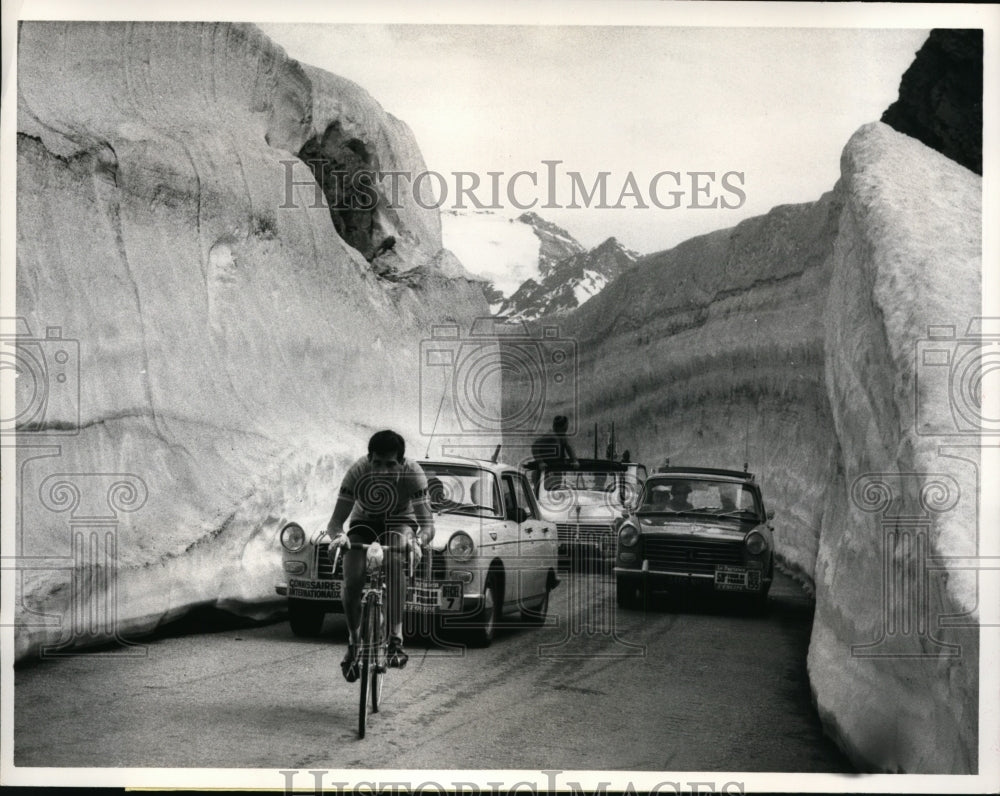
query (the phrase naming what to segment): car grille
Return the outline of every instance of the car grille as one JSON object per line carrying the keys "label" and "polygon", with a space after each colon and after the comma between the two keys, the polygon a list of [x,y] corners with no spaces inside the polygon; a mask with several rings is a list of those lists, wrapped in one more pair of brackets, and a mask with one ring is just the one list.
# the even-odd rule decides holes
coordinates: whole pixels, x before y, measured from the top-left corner
{"label": "car grille", "polygon": [[333,580],[342,578],[342,560],[338,561],[337,567],[336,578],[333,569],[333,565],[328,556],[329,543],[321,543],[316,545],[316,555],[315,570],[317,574],[317,579],[322,580]]}
{"label": "car grille", "polygon": [[644,541],[645,556],[652,571],[669,571],[690,573],[713,574],[717,565],[744,565],[742,543],[738,541],[722,541],[691,538],[666,538],[645,536]]}
{"label": "car grille", "polygon": [[[434,580],[445,580],[447,573],[447,565],[445,551],[435,551],[425,550],[424,554],[425,558],[429,556],[431,565],[431,578]],[[417,574],[422,574],[426,573],[426,567],[422,564]]]}
{"label": "car grille", "polygon": [[614,538],[614,528],[611,524],[563,523],[557,523],[558,538],[560,543],[578,543],[591,544],[599,546],[602,542],[606,545]]}

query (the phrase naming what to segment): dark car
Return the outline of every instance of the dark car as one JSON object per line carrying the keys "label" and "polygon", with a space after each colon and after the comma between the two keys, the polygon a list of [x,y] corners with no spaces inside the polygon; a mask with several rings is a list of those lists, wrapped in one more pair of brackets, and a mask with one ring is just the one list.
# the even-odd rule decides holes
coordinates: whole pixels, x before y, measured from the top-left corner
{"label": "dark car", "polygon": [[770,524],[773,513],[766,510],[759,486],[753,474],[743,471],[693,467],[664,467],[646,480],[637,507],[619,529],[615,573],[618,606],[629,608],[643,606],[647,593],[658,590],[674,593],[694,591],[728,593],[748,598],[755,608],[764,610],[773,577],[774,557],[773,529]]}

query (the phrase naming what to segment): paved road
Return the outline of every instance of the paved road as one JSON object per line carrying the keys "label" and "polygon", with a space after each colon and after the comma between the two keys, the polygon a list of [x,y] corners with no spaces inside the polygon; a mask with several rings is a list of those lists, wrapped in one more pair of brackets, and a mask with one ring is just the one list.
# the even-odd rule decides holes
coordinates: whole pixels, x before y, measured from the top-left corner
{"label": "paved road", "polygon": [[322,639],[295,639],[286,624],[149,640],[143,657],[85,655],[18,668],[15,677],[15,765],[323,769],[355,768],[518,769],[698,771],[846,772],[850,765],[822,733],[812,707],[805,666],[812,608],[792,581],[778,577],[767,617],[753,616],[722,603],[702,608],[655,603],[642,612],[615,609],[612,585],[595,576],[567,577],[554,596],[547,627],[502,629],[490,649],[444,649],[430,642],[411,641],[409,667],[388,677],[383,711],[370,719],[368,739],[356,740],[357,687],[341,680],[338,664],[346,635],[342,617],[328,617]]}

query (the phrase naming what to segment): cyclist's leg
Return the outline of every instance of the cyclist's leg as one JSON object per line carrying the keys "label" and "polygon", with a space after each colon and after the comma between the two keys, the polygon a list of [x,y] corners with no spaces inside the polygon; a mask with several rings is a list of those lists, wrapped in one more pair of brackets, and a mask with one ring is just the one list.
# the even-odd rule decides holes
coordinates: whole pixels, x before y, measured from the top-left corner
{"label": "cyclist's leg", "polygon": [[[344,583],[342,598],[349,633],[348,650],[342,663],[342,670],[345,677],[351,682],[357,679],[357,672],[354,666],[360,639],[361,607],[361,597],[365,580],[365,568],[366,556],[364,550],[356,547],[343,551],[343,567]],[[352,544],[370,543],[375,537],[375,530],[362,524],[352,523],[348,536]]]}
{"label": "cyclist's leg", "polygon": [[407,657],[402,647],[402,636],[403,618],[406,590],[406,564],[409,540],[412,535],[411,528],[407,525],[402,527],[396,526],[384,541],[390,552],[386,559],[387,622],[390,640],[390,666],[401,668],[406,665]]}

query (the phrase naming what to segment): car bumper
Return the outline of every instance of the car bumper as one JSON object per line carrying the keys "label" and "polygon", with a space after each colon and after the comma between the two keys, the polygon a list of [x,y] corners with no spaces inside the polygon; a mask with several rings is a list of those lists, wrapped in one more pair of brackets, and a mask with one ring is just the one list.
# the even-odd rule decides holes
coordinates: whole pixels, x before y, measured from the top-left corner
{"label": "car bumper", "polygon": [[706,573],[698,573],[675,570],[650,570],[648,561],[644,560],[640,568],[615,566],[613,570],[615,577],[619,580],[643,585],[648,588],[665,590],[685,588],[710,590],[722,593],[757,593],[769,590],[772,580],[763,570],[756,568],[728,568],[746,571],[745,584],[727,583],[725,576],[716,572]]}
{"label": "car bumper", "polygon": [[[481,594],[463,594],[460,608],[454,609],[446,609],[428,599],[426,592],[423,600],[418,592],[411,589],[405,608],[406,613],[421,614],[431,614],[445,616],[467,616],[477,612],[481,607],[483,599]],[[291,598],[325,607],[325,611],[343,613],[343,605],[341,600],[312,597],[296,597]],[[288,597],[289,588],[287,584],[277,584],[274,589],[278,595]],[[431,592],[433,599],[437,600],[436,592]],[[434,586],[440,586],[443,582],[435,582]]]}

